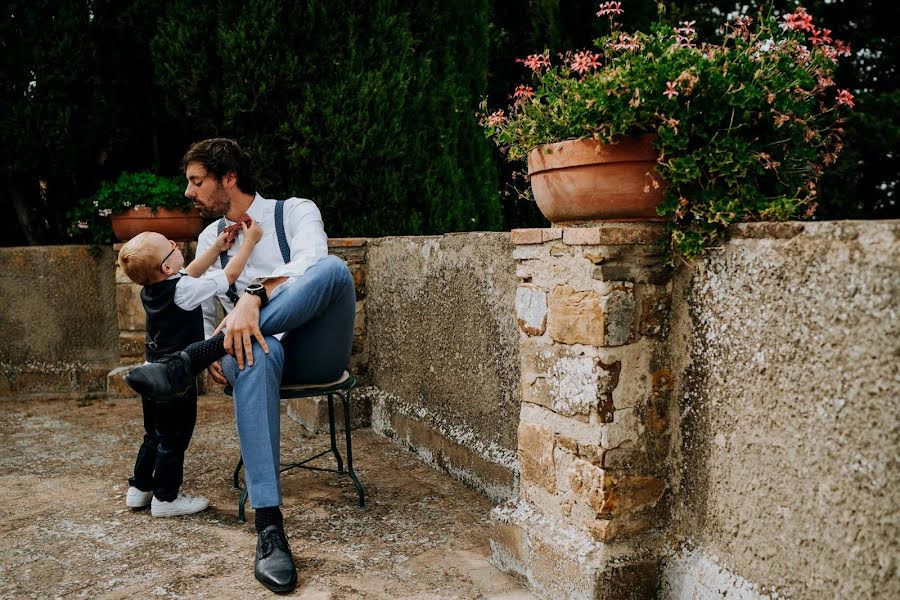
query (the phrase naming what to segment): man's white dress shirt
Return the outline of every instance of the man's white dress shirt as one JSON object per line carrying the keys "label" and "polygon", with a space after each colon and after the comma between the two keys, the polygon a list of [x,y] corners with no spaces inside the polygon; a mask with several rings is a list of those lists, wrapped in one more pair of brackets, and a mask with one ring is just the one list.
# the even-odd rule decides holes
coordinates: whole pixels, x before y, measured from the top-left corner
{"label": "man's white dress shirt", "polygon": [[[277,239],[274,214],[276,203],[257,194],[246,213],[263,229],[263,236],[257,243],[244,269],[234,283],[239,296],[255,278],[293,277],[301,275],[320,258],[328,255],[327,238],[320,212],[314,203],[308,199],[292,198],[285,201],[283,219],[286,236],[290,250],[290,261],[285,264]],[[212,246],[218,236],[218,219],[204,229],[198,239],[197,255]],[[217,325],[214,304],[206,301],[203,306],[205,333],[209,338]],[[234,308],[223,289],[217,295],[227,313]],[[241,231],[228,253],[229,257],[233,256],[245,239]],[[222,271],[221,263],[218,259],[205,274],[210,275]],[[226,219],[226,225],[232,225],[232,221]]]}

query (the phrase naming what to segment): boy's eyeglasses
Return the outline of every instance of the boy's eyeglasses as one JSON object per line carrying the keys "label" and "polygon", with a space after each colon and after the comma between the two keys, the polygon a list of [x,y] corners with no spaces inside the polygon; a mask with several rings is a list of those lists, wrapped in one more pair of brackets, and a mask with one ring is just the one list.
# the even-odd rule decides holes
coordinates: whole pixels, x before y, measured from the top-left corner
{"label": "boy's eyeglasses", "polygon": [[170,240],[168,241],[172,244],[172,248],[170,251],[164,258],[161,262],[160,265],[160,269],[163,270],[164,265],[166,261],[167,261],[177,248],[177,243],[171,240]]}

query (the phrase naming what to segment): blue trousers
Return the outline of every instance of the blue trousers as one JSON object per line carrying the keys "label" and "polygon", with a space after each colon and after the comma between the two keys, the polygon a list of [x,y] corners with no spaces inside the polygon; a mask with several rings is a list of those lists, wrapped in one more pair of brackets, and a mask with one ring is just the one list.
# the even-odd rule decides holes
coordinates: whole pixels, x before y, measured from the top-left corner
{"label": "blue trousers", "polygon": [[[281,505],[281,493],[279,476],[280,456],[280,407],[279,388],[282,383],[326,383],[338,379],[347,367],[351,353],[355,312],[355,295],[352,277],[345,263],[337,257],[329,256],[320,259],[301,276],[293,277],[277,288],[271,300],[260,312],[260,327],[269,348],[268,355],[253,341],[253,366],[239,370],[233,356],[226,356],[221,362],[226,377],[232,386],[237,427],[251,505],[254,509]],[[286,332],[280,341],[271,334]]]}

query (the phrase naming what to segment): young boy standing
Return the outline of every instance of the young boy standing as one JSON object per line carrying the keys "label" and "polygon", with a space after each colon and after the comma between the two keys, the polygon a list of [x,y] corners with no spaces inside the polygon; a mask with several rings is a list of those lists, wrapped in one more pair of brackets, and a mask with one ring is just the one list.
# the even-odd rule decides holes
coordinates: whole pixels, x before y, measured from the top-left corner
{"label": "young boy standing", "polygon": [[[176,243],[155,232],[144,232],[128,241],[119,252],[119,264],[132,281],[143,286],[141,298],[146,314],[146,361],[152,362],[202,340],[204,336],[201,302],[223,292],[238,278],[262,233],[258,223],[241,223],[244,241],[224,269],[208,276],[203,275],[220,255],[231,247],[234,237],[232,232],[223,232],[209,249],[184,268],[184,257]],[[142,395],[145,436],[138,453],[126,498],[126,505],[131,508],[143,508],[150,504],[153,517],[164,517],[192,514],[208,508],[208,499],[183,494],[180,490],[183,477],[184,454],[190,442],[196,420],[197,400],[197,386],[193,383],[179,397],[165,398]]]}

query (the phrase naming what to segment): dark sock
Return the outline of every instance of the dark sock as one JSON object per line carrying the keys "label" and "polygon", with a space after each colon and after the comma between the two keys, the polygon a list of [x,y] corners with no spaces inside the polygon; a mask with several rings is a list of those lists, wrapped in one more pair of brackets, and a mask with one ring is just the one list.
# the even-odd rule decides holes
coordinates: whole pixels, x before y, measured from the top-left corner
{"label": "dark sock", "polygon": [[191,344],[184,350],[190,358],[190,366],[193,373],[200,373],[209,366],[226,355],[224,347],[224,331],[209,339]]}
{"label": "dark sock", "polygon": [[280,507],[266,507],[264,508],[259,508],[255,510],[255,524],[257,532],[262,532],[267,526],[274,525],[283,526],[283,516]]}

